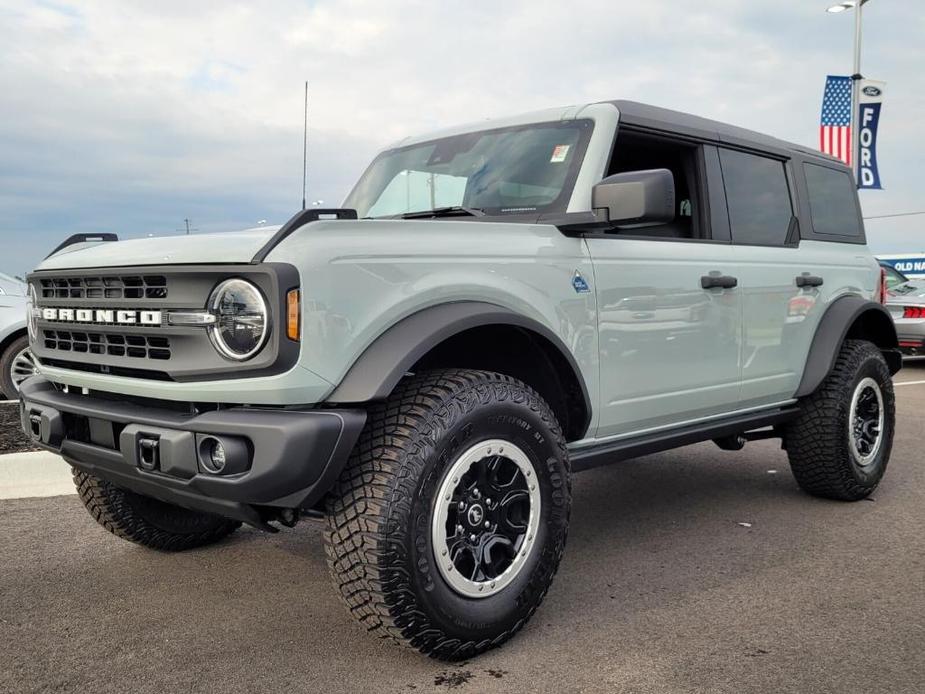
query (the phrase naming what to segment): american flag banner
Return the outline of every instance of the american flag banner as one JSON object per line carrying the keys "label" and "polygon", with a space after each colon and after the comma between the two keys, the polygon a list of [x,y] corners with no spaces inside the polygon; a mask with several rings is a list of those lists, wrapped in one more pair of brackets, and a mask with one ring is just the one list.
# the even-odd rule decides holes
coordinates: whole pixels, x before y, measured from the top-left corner
{"label": "american flag banner", "polygon": [[851,117],[852,81],[849,76],[836,76],[828,75],[826,82],[821,114],[820,133],[820,150],[838,158],[850,166],[852,153],[852,145],[850,121]]}

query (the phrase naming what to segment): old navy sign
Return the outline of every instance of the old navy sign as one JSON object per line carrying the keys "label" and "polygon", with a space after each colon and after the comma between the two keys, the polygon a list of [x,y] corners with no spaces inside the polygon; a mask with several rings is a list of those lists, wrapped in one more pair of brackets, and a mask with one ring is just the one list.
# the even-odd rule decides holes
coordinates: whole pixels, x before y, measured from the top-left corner
{"label": "old navy sign", "polygon": [[882,189],[877,162],[876,144],[885,83],[880,81],[862,80],[859,89],[858,142],[858,189]]}

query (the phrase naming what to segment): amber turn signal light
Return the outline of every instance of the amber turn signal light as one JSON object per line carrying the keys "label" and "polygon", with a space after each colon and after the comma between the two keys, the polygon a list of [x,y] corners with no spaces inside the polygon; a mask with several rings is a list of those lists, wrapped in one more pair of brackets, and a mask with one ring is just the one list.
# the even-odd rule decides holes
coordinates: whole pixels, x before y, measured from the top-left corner
{"label": "amber turn signal light", "polygon": [[287,334],[288,338],[295,341],[299,341],[301,336],[300,311],[300,290],[294,289],[287,292]]}

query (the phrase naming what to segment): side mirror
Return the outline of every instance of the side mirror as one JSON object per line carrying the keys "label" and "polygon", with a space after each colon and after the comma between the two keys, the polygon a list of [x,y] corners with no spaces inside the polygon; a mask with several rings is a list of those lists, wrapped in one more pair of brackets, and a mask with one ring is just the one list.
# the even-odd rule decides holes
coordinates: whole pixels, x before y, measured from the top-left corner
{"label": "side mirror", "polygon": [[596,211],[603,210],[608,221],[617,225],[644,225],[669,223],[675,219],[675,191],[673,174],[667,169],[653,169],[614,174],[597,183],[592,190],[592,208]]}

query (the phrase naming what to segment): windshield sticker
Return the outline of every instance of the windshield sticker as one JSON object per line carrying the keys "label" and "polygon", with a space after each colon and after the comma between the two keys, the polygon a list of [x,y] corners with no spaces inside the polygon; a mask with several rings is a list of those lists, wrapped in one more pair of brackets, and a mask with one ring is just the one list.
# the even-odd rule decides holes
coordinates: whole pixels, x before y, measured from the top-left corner
{"label": "windshield sticker", "polygon": [[567,157],[570,147],[570,145],[557,145],[553,150],[552,155],[550,161],[552,163],[560,163],[565,161]]}

